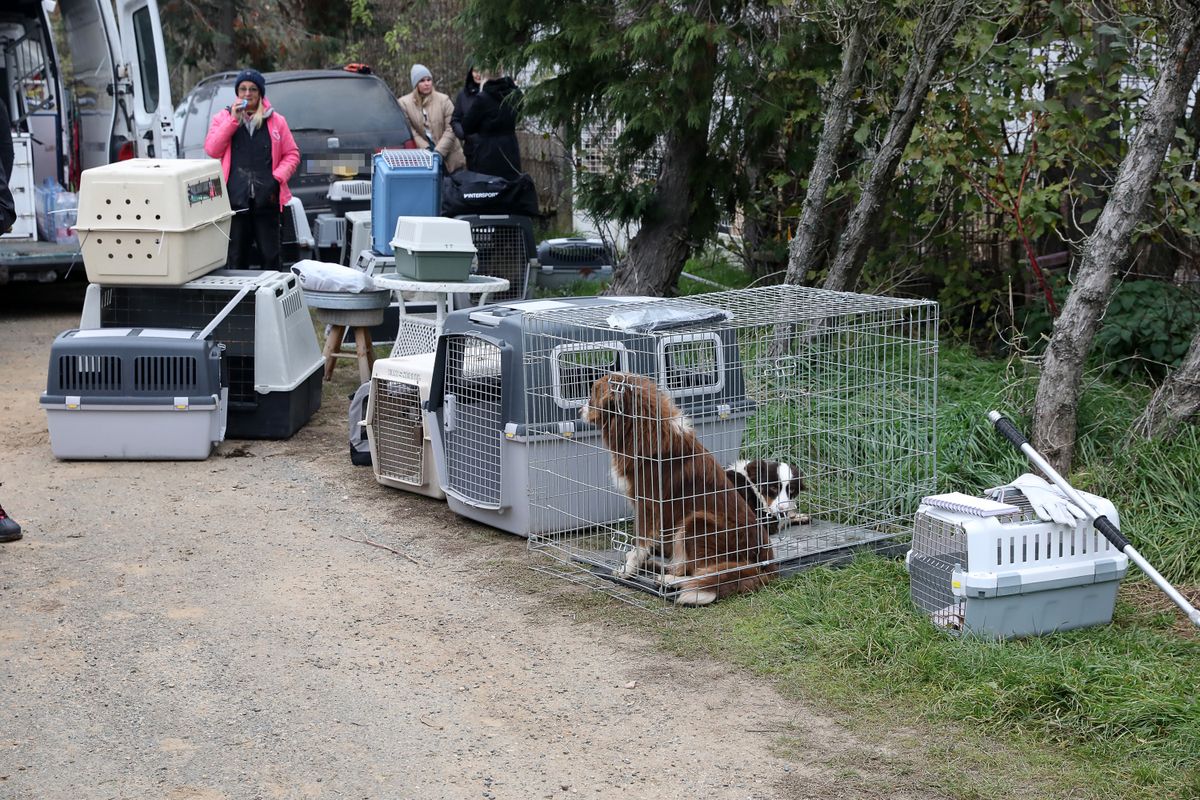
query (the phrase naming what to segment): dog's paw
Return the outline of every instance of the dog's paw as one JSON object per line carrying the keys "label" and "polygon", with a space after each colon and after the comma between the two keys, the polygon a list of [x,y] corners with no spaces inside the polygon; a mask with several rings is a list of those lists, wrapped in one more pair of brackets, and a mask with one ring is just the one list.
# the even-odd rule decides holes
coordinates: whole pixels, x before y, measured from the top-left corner
{"label": "dog's paw", "polygon": [[680,605],[689,606],[701,606],[711,604],[717,599],[717,595],[716,591],[703,589],[689,589],[678,594],[675,598],[675,602]]}
{"label": "dog's paw", "polygon": [[794,511],[787,514],[788,524],[801,525],[811,524],[811,519],[810,515]]}

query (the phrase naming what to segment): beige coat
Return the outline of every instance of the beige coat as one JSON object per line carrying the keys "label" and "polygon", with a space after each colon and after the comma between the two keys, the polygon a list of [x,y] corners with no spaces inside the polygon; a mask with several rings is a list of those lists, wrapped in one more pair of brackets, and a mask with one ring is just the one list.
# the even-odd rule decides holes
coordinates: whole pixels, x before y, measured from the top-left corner
{"label": "beige coat", "polygon": [[[426,138],[425,133],[427,126],[433,141],[434,149],[439,153],[447,172],[453,172],[466,166],[466,161],[460,143],[451,126],[451,119],[453,112],[453,104],[447,95],[434,91],[426,97],[422,99],[415,88],[412,92],[399,99],[399,104],[406,114],[414,138],[419,148],[427,149],[431,142]],[[425,100],[423,113],[421,99]]]}

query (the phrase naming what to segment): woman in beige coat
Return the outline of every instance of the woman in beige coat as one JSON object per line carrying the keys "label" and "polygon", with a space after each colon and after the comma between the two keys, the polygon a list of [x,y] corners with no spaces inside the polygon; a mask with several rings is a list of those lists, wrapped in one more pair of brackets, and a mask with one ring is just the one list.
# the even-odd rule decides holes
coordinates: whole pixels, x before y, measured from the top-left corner
{"label": "woman in beige coat", "polygon": [[460,143],[451,126],[453,104],[448,96],[434,90],[431,72],[422,64],[415,64],[411,70],[410,76],[414,87],[412,92],[399,99],[399,104],[406,114],[415,140],[419,148],[436,150],[440,155],[447,174],[465,167],[466,162]]}

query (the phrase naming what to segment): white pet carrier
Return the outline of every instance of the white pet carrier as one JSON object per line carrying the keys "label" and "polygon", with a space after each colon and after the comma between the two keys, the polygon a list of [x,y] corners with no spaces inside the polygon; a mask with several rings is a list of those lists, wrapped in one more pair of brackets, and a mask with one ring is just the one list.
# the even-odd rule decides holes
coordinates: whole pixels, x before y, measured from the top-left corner
{"label": "white pet carrier", "polygon": [[[923,502],[915,517],[912,547],[906,557],[913,603],[929,614],[935,624],[950,631],[1002,638],[1036,635],[1111,622],[1117,588],[1126,571],[1128,559],[1085,519],[1073,526],[1039,519],[1019,491],[1012,489],[1003,498],[1018,509],[1015,513],[981,516],[985,512],[968,507],[954,510]],[[1085,493],[1094,508],[1119,526],[1116,510],[1107,499]]]}
{"label": "white pet carrier", "polygon": [[424,354],[376,360],[374,366],[365,422],[375,476],[380,484],[440,499],[445,496],[438,484],[424,404],[428,401],[434,365],[434,352]]}

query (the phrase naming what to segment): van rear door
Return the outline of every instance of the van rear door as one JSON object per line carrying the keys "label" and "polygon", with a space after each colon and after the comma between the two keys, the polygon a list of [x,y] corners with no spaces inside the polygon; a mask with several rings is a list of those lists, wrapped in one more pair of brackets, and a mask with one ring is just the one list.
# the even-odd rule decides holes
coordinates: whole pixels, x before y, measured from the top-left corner
{"label": "van rear door", "polygon": [[126,73],[123,77],[128,81],[132,89],[129,105],[137,156],[143,157],[176,158],[177,152],[163,35],[157,5],[153,0],[117,0],[116,9],[120,40],[121,61]]}
{"label": "van rear door", "polygon": [[119,36],[108,0],[61,0],[59,8],[69,54],[70,74],[66,82],[72,89],[79,117],[78,169],[85,169],[106,164],[113,160],[121,143],[117,124],[119,87],[116,74],[118,54],[115,47]]}

